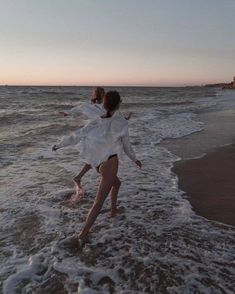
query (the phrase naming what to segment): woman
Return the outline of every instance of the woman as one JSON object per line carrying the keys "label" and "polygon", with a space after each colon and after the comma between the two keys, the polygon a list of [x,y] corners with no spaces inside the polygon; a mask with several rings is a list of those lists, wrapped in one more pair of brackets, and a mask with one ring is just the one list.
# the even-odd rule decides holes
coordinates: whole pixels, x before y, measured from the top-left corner
{"label": "woman", "polygon": [[[71,115],[73,116],[81,113],[85,115],[90,119],[94,119],[98,117],[96,116],[101,116],[104,112],[103,104],[103,100],[105,93],[105,91],[103,87],[95,87],[93,90],[92,94],[92,98],[89,103],[83,103],[77,106],[66,112],[60,112],[63,116],[67,116]],[[83,196],[83,190],[81,186],[81,180],[84,175],[91,169],[91,165],[86,163],[81,170],[79,174],[74,177],[73,179],[75,186],[76,193],[72,196],[72,201],[75,205],[80,199],[81,191]],[[130,113],[125,117],[128,121],[131,117],[133,112],[128,112]]]}
{"label": "woman", "polygon": [[[92,92],[92,97],[90,101],[90,103],[81,103],[77,106],[72,108],[71,110],[64,112],[59,112],[61,115],[66,116],[75,116],[78,114],[84,114],[89,118],[94,118],[98,115],[99,117],[103,111],[103,100],[105,93],[105,91],[103,87],[95,87]],[[76,175],[73,179],[73,181],[75,185],[75,194],[73,194],[70,200],[70,203],[75,204],[82,198],[84,193],[82,188],[81,185],[81,180],[84,175],[92,168],[89,164],[85,163],[85,164],[81,170],[78,175]]]}
{"label": "woman", "polygon": [[[72,108],[71,110],[59,112],[59,114],[63,115],[64,116],[73,116],[82,113],[86,114],[88,117],[92,117],[93,115],[93,111],[95,111],[96,107],[99,109],[103,108],[102,107],[103,100],[105,93],[104,88],[102,87],[95,87],[92,92],[92,97],[89,104],[85,103],[82,103],[77,106]],[[88,112],[89,113],[84,113],[84,108],[86,111],[87,107],[89,109]],[[98,104],[93,108],[88,106],[93,105],[94,107],[94,104]],[[85,104],[85,108],[84,106]],[[96,112],[95,113],[96,115]]]}
{"label": "woman", "polygon": [[117,211],[117,197],[121,182],[120,181],[117,175],[118,169],[118,155],[124,150],[128,157],[138,165],[141,169],[141,162],[137,160],[134,152],[130,144],[129,140],[128,123],[122,114],[118,111],[120,106],[121,101],[119,93],[116,91],[112,91],[105,93],[103,106],[106,111],[106,113],[99,118],[78,131],[77,133],[64,138],[59,144],[53,146],[53,151],[69,145],[76,145],[81,139],[81,155],[87,163],[94,167],[96,167],[101,177],[99,187],[93,204],[87,216],[84,227],[78,236],[76,236],[78,242],[82,242],[86,240],[87,236],[101,209],[105,200],[109,193],[111,197],[111,216],[115,215]]}

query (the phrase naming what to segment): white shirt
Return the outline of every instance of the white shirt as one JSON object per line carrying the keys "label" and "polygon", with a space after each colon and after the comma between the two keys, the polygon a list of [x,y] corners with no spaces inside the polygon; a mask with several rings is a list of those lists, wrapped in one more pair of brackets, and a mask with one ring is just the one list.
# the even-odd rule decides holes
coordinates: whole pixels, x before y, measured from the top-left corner
{"label": "white shirt", "polygon": [[92,118],[96,118],[82,128],[79,129],[73,133],[68,136],[65,136],[57,146],[56,144],[57,149],[71,145],[76,145],[79,143],[79,148],[80,154],[83,160],[87,163],[94,167],[99,166],[103,162],[107,160],[111,155],[115,154],[119,155],[124,151],[129,158],[134,161],[136,160],[136,156],[134,151],[130,143],[129,138],[128,122],[120,112],[119,110],[115,112],[112,117],[108,118],[101,118],[100,116],[105,113],[103,108],[98,111],[96,109],[95,104],[89,104],[85,103],[88,104],[83,108],[89,109],[93,111],[95,106],[95,117],[93,112]]}
{"label": "white shirt", "polygon": [[69,115],[76,116],[76,115],[81,113],[87,116],[88,118],[93,119],[106,113],[103,107],[103,104],[94,103],[90,103],[84,102],[85,103],[80,103],[80,104],[74,107],[68,111],[66,111]]}

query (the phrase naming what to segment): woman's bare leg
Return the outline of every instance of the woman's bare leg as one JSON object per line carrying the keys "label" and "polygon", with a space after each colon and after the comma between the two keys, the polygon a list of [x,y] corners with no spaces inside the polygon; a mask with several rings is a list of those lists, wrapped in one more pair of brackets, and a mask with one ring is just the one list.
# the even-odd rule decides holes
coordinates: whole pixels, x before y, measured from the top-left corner
{"label": "woman's bare leg", "polygon": [[81,180],[82,178],[85,174],[87,172],[91,169],[91,166],[89,164],[85,164],[80,172],[77,176],[73,178],[73,181],[75,185],[75,193],[73,193],[68,201],[68,205],[71,206],[77,205],[83,198],[84,196],[84,191],[81,186]]}
{"label": "woman's bare leg", "polygon": [[102,164],[99,169],[101,174],[101,179],[99,187],[93,204],[87,216],[84,228],[83,228],[78,237],[81,239],[86,239],[90,229],[95,221],[102,207],[104,202],[116,180],[118,168],[118,161],[117,157],[113,157]]}
{"label": "woman's bare leg", "polygon": [[76,191],[78,189],[81,189],[81,180],[84,175],[91,169],[91,166],[89,164],[85,164],[79,174],[75,177],[73,179],[74,182],[76,187]]}
{"label": "woman's bare leg", "polygon": [[110,217],[114,217],[116,215],[117,211],[117,207],[116,202],[117,204],[117,198],[119,190],[121,183],[118,177],[116,176],[115,182],[114,183],[111,189],[110,198],[111,196],[111,210]]}

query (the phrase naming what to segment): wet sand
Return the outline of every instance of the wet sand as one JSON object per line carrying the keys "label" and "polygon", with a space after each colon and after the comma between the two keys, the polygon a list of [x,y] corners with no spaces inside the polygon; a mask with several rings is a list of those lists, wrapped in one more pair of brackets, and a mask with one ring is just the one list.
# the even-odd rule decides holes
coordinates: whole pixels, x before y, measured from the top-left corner
{"label": "wet sand", "polygon": [[235,144],[223,147],[222,147],[215,150],[201,158],[185,160],[176,162],[172,170],[176,173],[179,179],[179,188],[184,191],[185,191],[194,210],[197,214],[211,220],[214,220],[235,226]]}

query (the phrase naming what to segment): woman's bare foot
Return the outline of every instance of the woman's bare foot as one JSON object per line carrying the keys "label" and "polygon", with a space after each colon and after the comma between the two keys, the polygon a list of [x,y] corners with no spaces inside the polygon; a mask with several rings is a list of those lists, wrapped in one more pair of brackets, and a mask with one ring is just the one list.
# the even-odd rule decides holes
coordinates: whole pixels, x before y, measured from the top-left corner
{"label": "woman's bare foot", "polygon": [[73,192],[74,193],[69,193],[64,202],[64,205],[68,207],[73,207],[80,203],[83,199],[84,195],[84,190],[82,189],[80,189]]}
{"label": "woman's bare foot", "polygon": [[71,236],[66,238],[60,243],[61,247],[67,248],[74,249],[78,247],[78,236],[79,235],[75,234]]}
{"label": "woman's bare foot", "polygon": [[123,207],[119,208],[116,207],[115,209],[112,209],[109,215],[110,218],[112,218],[116,216],[116,215],[121,213],[125,210],[124,209]]}
{"label": "woman's bare foot", "polygon": [[117,209],[113,210],[111,210],[109,216],[111,218],[115,217],[117,213]]}
{"label": "woman's bare foot", "polygon": [[76,204],[84,198],[84,191],[82,187],[81,186],[81,177],[77,176],[74,179],[73,177],[73,181],[75,185],[75,192],[72,196],[70,200],[71,203]]}
{"label": "woman's bare foot", "polygon": [[70,207],[72,207],[78,204],[82,199],[82,197],[79,193],[75,192],[76,193],[73,193],[69,199],[67,201],[67,205]]}
{"label": "woman's bare foot", "polygon": [[83,233],[85,232],[79,232],[81,233],[77,235],[78,241],[80,245],[84,246],[89,240],[88,234]]}
{"label": "woman's bare foot", "polygon": [[77,176],[73,178],[73,181],[75,185],[77,191],[79,188],[79,190],[82,189],[81,184],[81,177],[79,176]]}
{"label": "woman's bare foot", "polygon": [[68,237],[61,242],[61,247],[65,248],[74,249],[82,249],[88,241],[88,238],[84,239],[82,239],[78,236],[80,235],[75,234],[73,235],[69,237]]}

